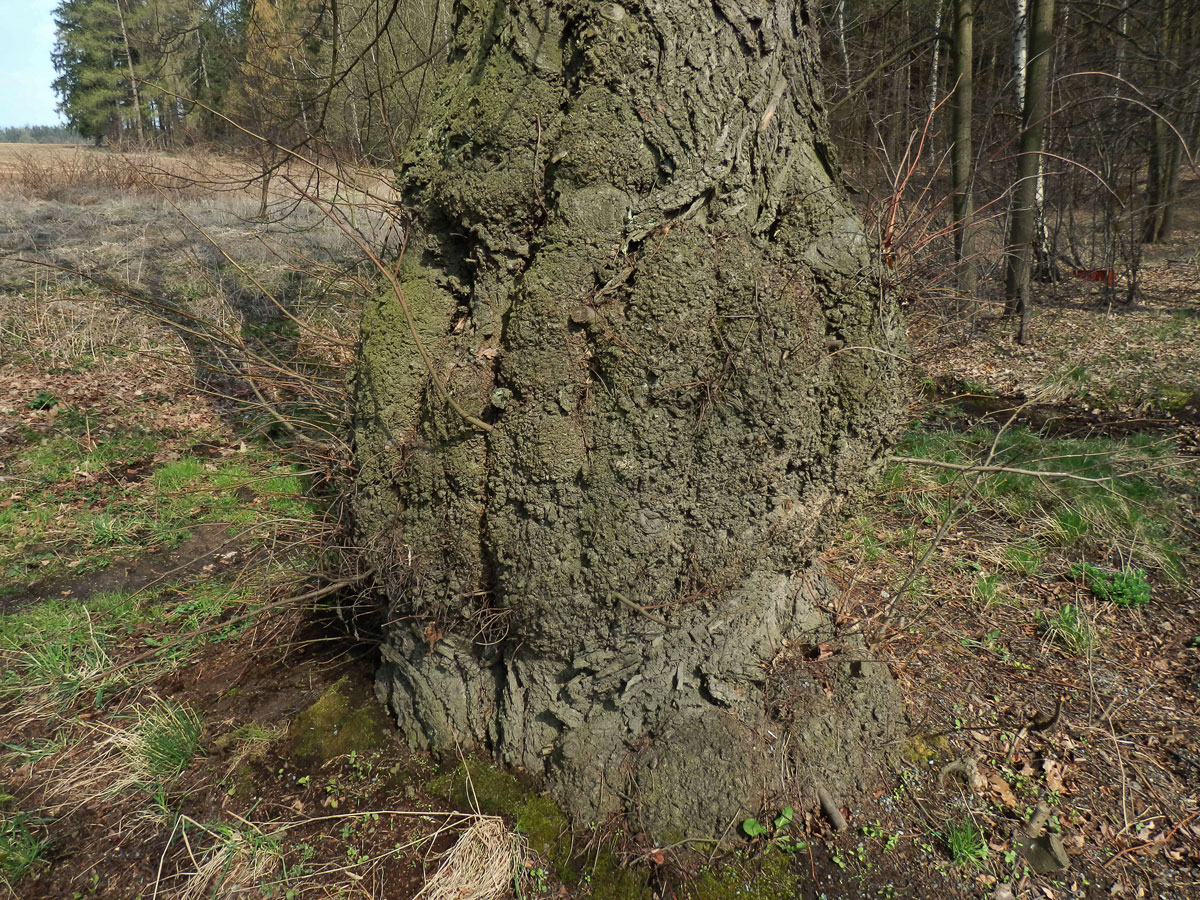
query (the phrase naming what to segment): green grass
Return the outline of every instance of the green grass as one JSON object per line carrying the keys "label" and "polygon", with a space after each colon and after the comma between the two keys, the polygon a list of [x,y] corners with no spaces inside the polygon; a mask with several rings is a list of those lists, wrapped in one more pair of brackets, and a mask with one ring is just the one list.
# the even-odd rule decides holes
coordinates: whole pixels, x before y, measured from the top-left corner
{"label": "green grass", "polygon": [[187,455],[152,466],[155,455],[169,455],[163,446],[166,436],[137,429],[115,433],[95,442],[86,416],[75,421],[64,413],[52,435],[26,434],[31,442],[4,462],[11,477],[0,489],[0,503],[9,502],[0,512],[0,573],[8,583],[30,582],[59,576],[78,575],[109,565],[116,559],[140,556],[149,549],[178,547],[196,525],[207,523],[261,525],[255,539],[269,540],[270,533],[320,514],[320,504],[309,499],[309,481],[298,467],[280,463],[271,449],[255,447],[228,460],[213,460]]}
{"label": "green grass", "polygon": [[106,512],[82,517],[82,527],[85,531],[90,529],[90,539],[96,546],[109,547],[125,545],[130,543],[147,530],[148,520],[136,513],[123,515]]}
{"label": "green grass", "polygon": [[155,491],[161,495],[177,493],[205,476],[205,470],[201,462],[197,458],[189,456],[157,468],[152,477],[152,481]]}
{"label": "green grass", "polygon": [[[1141,565],[1159,570],[1174,581],[1183,577],[1177,496],[1196,492],[1196,483],[1171,455],[1169,446],[1144,437],[1119,440],[1049,438],[1024,428],[1009,428],[998,437],[995,430],[979,426],[967,432],[918,425],[911,429],[897,449],[897,455],[964,465],[983,463],[995,443],[991,465],[1034,472],[1065,473],[1076,478],[1049,477],[1013,472],[990,473],[981,476],[970,503],[1008,519],[1014,531],[1030,537],[1010,546],[1005,564],[1018,574],[1035,575],[1043,568],[1047,548],[1069,548],[1091,552],[1107,551],[1114,543]],[[885,485],[914,516],[939,521],[948,498],[935,501],[921,487],[946,486],[950,498],[960,496],[975,477],[958,471],[898,463],[885,474]]]}
{"label": "green grass", "polygon": [[89,449],[86,434],[74,435],[67,433],[49,437],[18,455],[12,467],[15,474],[42,482],[57,482],[72,479],[76,476],[99,473],[111,468],[122,467],[152,457],[161,436],[139,429],[119,431],[96,443]]}
{"label": "green grass", "polygon": [[[174,631],[185,633],[199,630],[227,613],[238,614],[250,607],[259,592],[250,584],[231,584],[216,580],[204,580],[171,592],[178,593],[179,600],[163,606],[161,618]],[[211,633],[210,640],[215,641],[230,636],[218,631]]]}
{"label": "green grass", "polygon": [[138,604],[126,594],[103,594],[92,596],[86,605],[70,600],[46,600],[18,614],[0,617],[0,661],[5,665],[0,680],[0,691],[13,695],[44,696],[55,702],[70,705],[86,690],[92,693],[91,702],[98,703],[121,683],[119,676],[111,672],[114,637],[122,628],[132,629],[138,621]]}
{"label": "green grass", "polygon": [[944,838],[947,849],[954,863],[963,866],[973,866],[982,864],[987,858],[987,844],[982,830],[970,819],[951,823],[947,826]]}
{"label": "green grass", "polygon": [[154,661],[142,667],[141,674],[149,674],[148,666],[169,667],[184,660],[198,646],[235,637],[253,621],[232,624],[201,634],[193,634],[218,621],[222,616],[244,612],[260,593],[252,584],[235,584],[210,579],[179,586],[169,586],[135,595],[117,592],[92,595],[84,602],[66,599],[46,599],[19,613],[0,617],[0,694],[42,699],[65,707],[82,700],[100,706],[126,685],[126,675],[114,670],[114,659],[119,643],[139,651],[158,646],[164,647]]}

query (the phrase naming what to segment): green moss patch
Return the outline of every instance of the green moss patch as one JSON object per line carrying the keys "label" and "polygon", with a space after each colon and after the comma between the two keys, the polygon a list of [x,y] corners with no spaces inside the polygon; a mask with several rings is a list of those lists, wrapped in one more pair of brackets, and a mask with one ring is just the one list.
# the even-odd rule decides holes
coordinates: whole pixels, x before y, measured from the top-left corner
{"label": "green moss patch", "polygon": [[372,698],[364,697],[362,690],[356,691],[348,678],[343,677],[323,694],[317,701],[295,717],[288,731],[288,741],[294,755],[327,761],[356,751],[361,754],[376,748],[387,740],[389,726],[382,709]]}
{"label": "green moss patch", "polygon": [[690,900],[789,900],[803,896],[801,885],[802,877],[794,870],[787,856],[777,852],[773,852],[749,863],[724,865],[702,873],[684,887],[680,897]]}
{"label": "green moss patch", "polygon": [[929,763],[941,757],[950,755],[952,748],[947,738],[943,735],[930,736],[917,734],[909,738],[904,747],[904,756],[912,763]]}

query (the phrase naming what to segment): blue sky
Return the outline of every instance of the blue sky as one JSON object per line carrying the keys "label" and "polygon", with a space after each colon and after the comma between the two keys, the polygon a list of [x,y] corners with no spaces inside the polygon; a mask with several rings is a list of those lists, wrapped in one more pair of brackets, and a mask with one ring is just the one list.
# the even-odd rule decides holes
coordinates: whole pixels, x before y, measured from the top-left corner
{"label": "blue sky", "polygon": [[55,76],[50,58],[54,37],[52,11],[58,0],[0,0],[0,127],[33,124],[55,124],[61,121],[56,109],[56,98],[50,86]]}

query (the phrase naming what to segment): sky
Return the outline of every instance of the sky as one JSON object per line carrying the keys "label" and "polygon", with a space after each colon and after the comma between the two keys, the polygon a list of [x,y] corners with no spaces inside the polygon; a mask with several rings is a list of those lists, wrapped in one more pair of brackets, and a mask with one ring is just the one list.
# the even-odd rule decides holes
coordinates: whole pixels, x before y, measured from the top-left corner
{"label": "sky", "polygon": [[53,10],[58,0],[0,0],[0,127],[33,124],[57,124],[62,121],[56,110],[57,101],[51,87],[55,74],[50,57],[54,40]]}

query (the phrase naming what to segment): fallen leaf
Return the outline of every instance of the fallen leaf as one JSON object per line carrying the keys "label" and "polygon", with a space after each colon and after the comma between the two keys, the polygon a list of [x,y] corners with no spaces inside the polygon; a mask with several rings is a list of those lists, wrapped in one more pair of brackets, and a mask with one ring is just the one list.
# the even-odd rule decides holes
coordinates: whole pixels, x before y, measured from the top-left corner
{"label": "fallen leaf", "polygon": [[993,772],[988,775],[987,780],[988,786],[993,794],[999,797],[1004,806],[1011,809],[1016,807],[1017,803],[1017,798],[1005,780],[997,772]]}
{"label": "fallen leaf", "polygon": [[1058,760],[1047,759],[1043,761],[1042,766],[1047,787],[1051,790],[1061,794],[1067,792],[1063,780],[1063,766]]}

